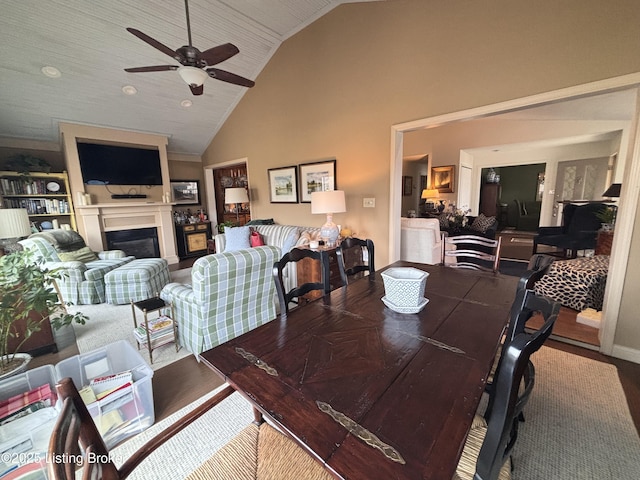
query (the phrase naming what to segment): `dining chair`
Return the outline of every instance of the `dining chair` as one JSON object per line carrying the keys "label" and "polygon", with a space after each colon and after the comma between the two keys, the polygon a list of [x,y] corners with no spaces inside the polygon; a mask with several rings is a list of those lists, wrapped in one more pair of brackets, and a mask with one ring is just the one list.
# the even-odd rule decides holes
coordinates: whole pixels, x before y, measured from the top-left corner
{"label": "dining chair", "polygon": [[[497,273],[499,269],[501,242],[501,238],[491,239],[480,236],[472,235],[466,235],[448,236],[443,233],[442,240],[442,262],[444,266],[454,268],[461,268],[477,270],[490,271]],[[491,267],[485,266],[490,264]]]}
{"label": "dining chair", "polygon": [[[496,377],[500,371],[500,366],[504,359],[505,353],[510,343],[519,335],[525,332],[526,323],[535,315],[542,315],[545,322],[544,326],[550,325],[549,335],[557,318],[561,304],[546,297],[536,295],[534,291],[529,289],[519,289],[510,311],[510,318],[506,332],[503,338],[502,344],[497,353],[484,390],[489,394],[488,404],[486,410],[487,411],[491,410],[491,406],[495,399]],[[519,417],[522,421],[525,417],[520,413]]]}
{"label": "dining chair", "polygon": [[525,289],[533,290],[536,282],[540,280],[544,275],[548,273],[549,269],[555,258],[551,256],[543,254],[536,254],[531,257],[527,271],[520,277],[517,288],[518,290]]}
{"label": "dining chair", "polygon": [[[330,270],[329,261],[329,256],[323,251],[304,248],[293,248],[288,253],[284,254],[280,260],[274,263],[272,272],[276,287],[280,309],[281,317],[286,318],[291,303],[300,305],[302,297],[312,291],[320,291],[322,296],[328,294],[331,289],[329,281]],[[286,267],[291,264],[296,264],[304,259],[311,259],[319,262],[320,266],[320,281],[314,282],[309,282],[298,285],[286,292],[283,277]]]}
{"label": "dining chair", "polygon": [[475,415],[453,480],[511,480],[512,463],[511,452],[517,440],[519,421],[519,417],[529,398],[535,383],[535,368],[530,359],[531,355],[539,349],[551,333],[555,317],[547,320],[541,329],[531,334],[521,333],[515,337],[505,350],[496,380],[494,400],[484,416]]}
{"label": "dining chair", "polygon": [[[62,459],[62,461],[47,461],[49,480],[76,480],[76,467],[83,465],[82,478],[96,480],[123,480],[133,473],[143,461],[152,462],[156,450],[235,391],[228,386],[149,440],[129,457],[120,467],[116,466],[88,410],[71,378],[66,377],[55,386],[63,406],[50,437],[47,459]],[[332,478],[322,466],[293,441],[265,422],[256,421],[246,427],[188,476],[187,480],[215,479],[220,480],[264,480],[276,478],[284,480],[296,480],[306,478],[328,480]],[[206,442],[207,438],[193,439],[195,446],[199,441]]]}
{"label": "dining chair", "polygon": [[[357,238],[350,237],[343,240],[338,247],[336,251],[336,255],[341,279],[343,285],[348,285],[348,278],[362,272],[368,272],[370,277],[375,273],[374,258],[374,245],[372,240],[368,239],[365,240]],[[352,261],[358,262],[353,265]],[[363,256],[366,251],[366,258]]]}

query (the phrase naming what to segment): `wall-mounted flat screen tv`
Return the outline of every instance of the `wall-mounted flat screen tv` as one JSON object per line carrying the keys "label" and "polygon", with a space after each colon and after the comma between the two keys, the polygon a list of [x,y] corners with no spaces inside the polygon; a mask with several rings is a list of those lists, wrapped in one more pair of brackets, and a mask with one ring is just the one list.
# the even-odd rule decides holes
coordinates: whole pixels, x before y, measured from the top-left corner
{"label": "wall-mounted flat screen tv", "polygon": [[162,177],[160,157],[158,149],[149,149],[77,142],[77,146],[83,181],[86,184],[133,185],[162,185]]}

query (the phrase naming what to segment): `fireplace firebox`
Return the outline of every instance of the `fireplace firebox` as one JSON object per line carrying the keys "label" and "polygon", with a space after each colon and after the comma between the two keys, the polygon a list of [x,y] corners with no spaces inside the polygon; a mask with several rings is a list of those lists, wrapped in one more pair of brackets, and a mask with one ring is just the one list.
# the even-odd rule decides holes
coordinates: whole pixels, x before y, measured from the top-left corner
{"label": "fireplace firebox", "polygon": [[107,231],[105,234],[108,250],[113,250],[117,249],[122,250],[128,255],[134,256],[137,258],[160,258],[160,253],[157,228],[151,227],[149,228],[132,229],[115,231]]}

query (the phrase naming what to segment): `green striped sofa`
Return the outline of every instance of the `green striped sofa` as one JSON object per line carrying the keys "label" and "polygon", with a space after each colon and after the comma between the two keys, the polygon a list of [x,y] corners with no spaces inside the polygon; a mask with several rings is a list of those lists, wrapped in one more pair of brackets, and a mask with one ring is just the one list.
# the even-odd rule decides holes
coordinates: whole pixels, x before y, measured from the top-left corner
{"label": "green striped sofa", "polygon": [[[308,245],[310,240],[319,240],[320,231],[320,227],[311,227],[273,224],[263,225],[257,224],[250,227],[259,232],[263,239],[265,245],[275,246],[279,248],[282,256],[293,248]],[[296,265],[293,263],[286,266],[284,273],[284,284],[287,291],[296,286],[297,282]],[[216,248],[216,252],[225,252],[226,240],[225,234],[215,234],[214,239]]]}
{"label": "green striped sofa", "polygon": [[276,315],[275,299],[276,291],[271,272],[273,265],[281,256],[280,248],[272,246],[263,246],[236,251],[212,254],[199,258],[192,267],[192,285],[170,283],[162,289],[159,297],[174,304],[174,312],[178,326],[179,342],[188,350],[196,355],[225,342],[274,319]]}
{"label": "green striped sofa", "polygon": [[64,302],[74,304],[95,304],[104,303],[106,299],[104,277],[109,272],[135,259],[135,257],[126,255],[123,250],[116,250],[96,252],[98,259],[89,261],[72,260],[62,261],[58,255],[70,252],[77,248],[87,248],[81,236],[76,231],[54,230],[34,234],[19,242],[23,247],[33,250],[38,258],[43,258],[45,267],[51,269],[60,268],[65,275],[58,283]]}

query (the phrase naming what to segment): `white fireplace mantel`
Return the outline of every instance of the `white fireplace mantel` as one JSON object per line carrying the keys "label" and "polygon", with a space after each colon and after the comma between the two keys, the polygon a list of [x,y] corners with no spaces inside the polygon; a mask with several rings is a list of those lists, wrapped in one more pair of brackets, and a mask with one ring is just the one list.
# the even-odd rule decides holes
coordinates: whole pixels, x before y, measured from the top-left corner
{"label": "white fireplace mantel", "polygon": [[85,239],[87,244],[92,250],[99,251],[107,249],[103,232],[153,227],[157,227],[160,251],[161,257],[166,259],[170,265],[178,263],[179,259],[176,249],[175,232],[172,211],[172,203],[152,202],[125,202],[121,203],[106,203],[94,205],[76,206],[76,214],[81,217],[82,221],[78,222],[79,232]]}

